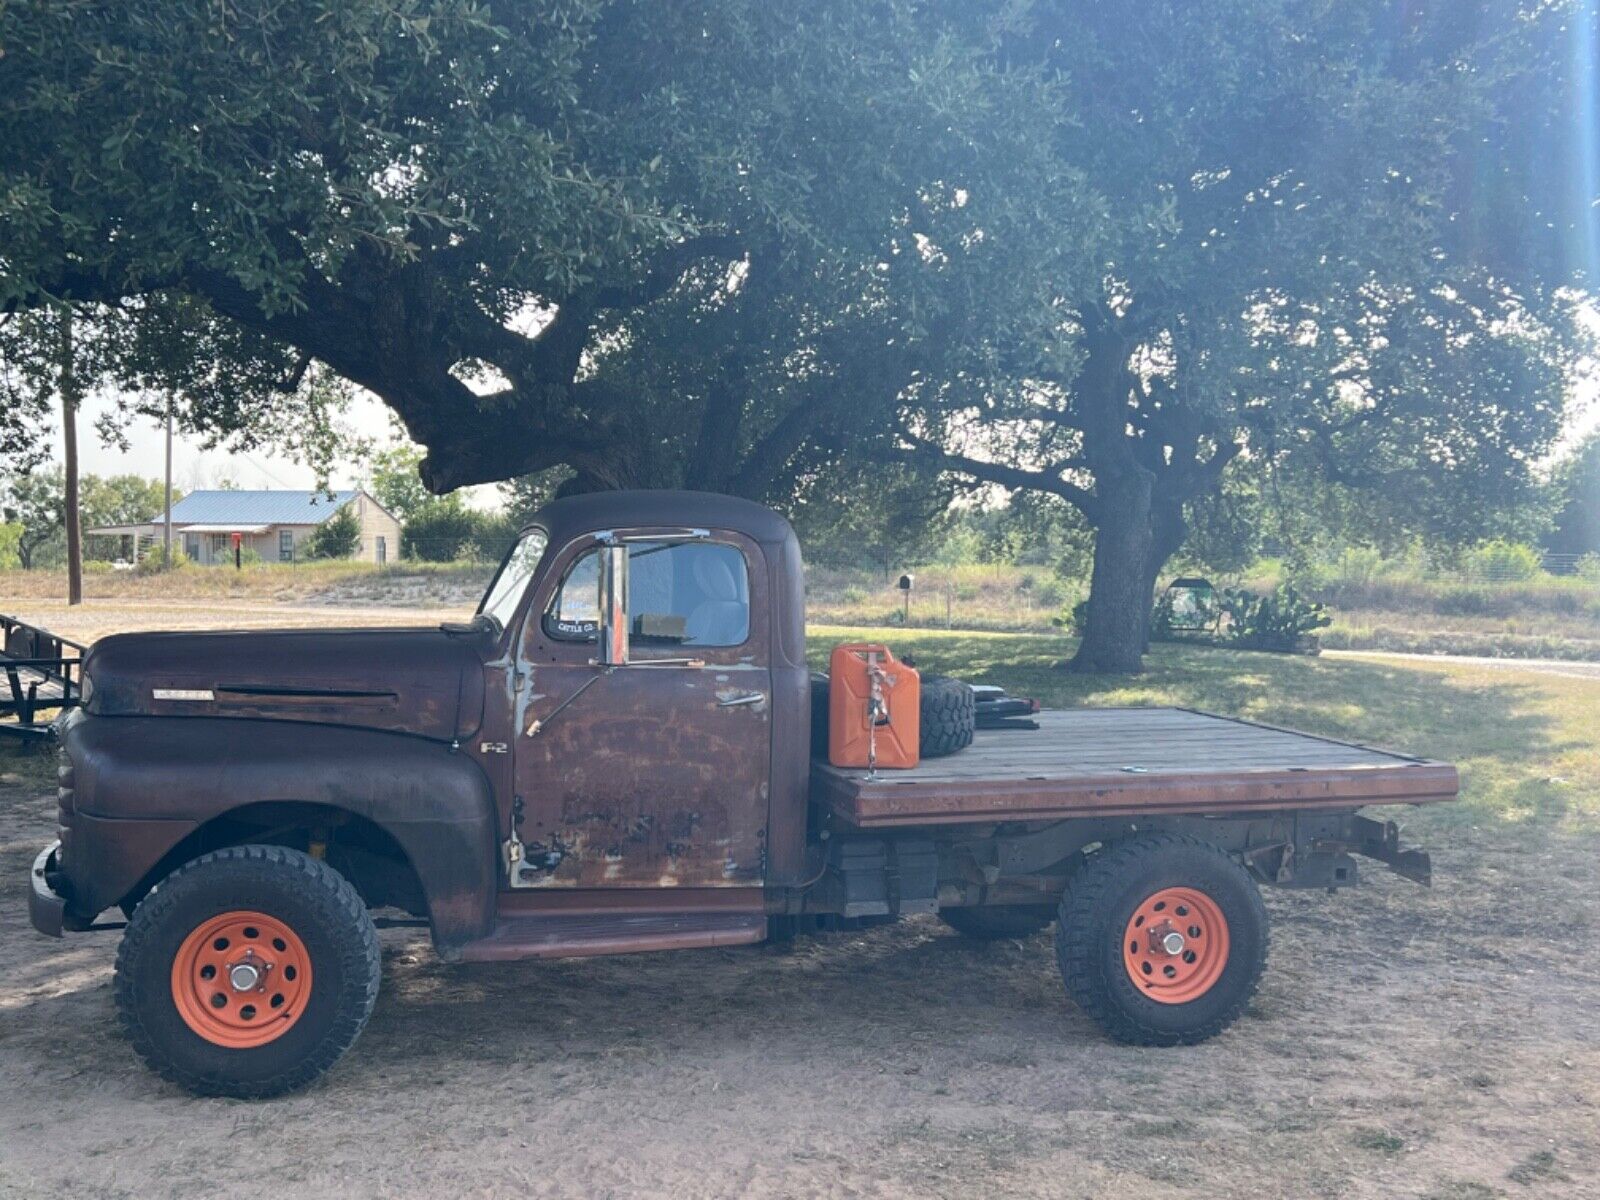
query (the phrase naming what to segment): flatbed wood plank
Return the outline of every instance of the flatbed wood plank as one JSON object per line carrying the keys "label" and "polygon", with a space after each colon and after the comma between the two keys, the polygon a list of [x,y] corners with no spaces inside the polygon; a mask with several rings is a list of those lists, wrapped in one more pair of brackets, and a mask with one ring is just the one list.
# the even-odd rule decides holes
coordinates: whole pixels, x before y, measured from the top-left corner
{"label": "flatbed wood plank", "polygon": [[1040,712],[1038,730],[980,730],[969,748],[951,757],[929,760],[910,770],[884,770],[869,778],[866,771],[813,764],[813,796],[845,820],[862,827],[986,820],[1035,820],[1065,817],[1237,811],[1310,807],[1350,807],[1379,803],[1422,803],[1454,798],[1458,785],[1454,766],[1247,721],[1178,708],[1085,709]]}

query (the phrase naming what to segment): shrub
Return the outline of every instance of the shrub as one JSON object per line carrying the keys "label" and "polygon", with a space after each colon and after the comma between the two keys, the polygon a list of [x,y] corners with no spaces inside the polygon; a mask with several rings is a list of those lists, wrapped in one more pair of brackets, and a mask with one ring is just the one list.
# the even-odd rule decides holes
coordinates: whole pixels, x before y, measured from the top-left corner
{"label": "shrub", "polygon": [[1281,584],[1265,597],[1243,589],[1227,589],[1224,594],[1224,603],[1230,618],[1228,638],[1240,648],[1281,652],[1294,652],[1306,648],[1306,639],[1317,630],[1328,627],[1332,622],[1323,605],[1304,599],[1291,584]]}
{"label": "shrub", "polygon": [[431,502],[415,513],[402,530],[402,553],[405,558],[430,562],[450,562],[462,559],[472,546],[479,527],[480,518],[454,496]]}
{"label": "shrub", "polygon": [[1058,608],[1066,597],[1066,589],[1060,581],[1052,578],[1048,579],[1039,586],[1035,594],[1035,598],[1040,608]]}
{"label": "shrub", "polygon": [[1537,550],[1525,544],[1496,540],[1475,548],[1466,555],[1465,565],[1468,576],[1475,580],[1497,582],[1530,580],[1541,573],[1542,559]]}
{"label": "shrub", "polygon": [[469,548],[473,557],[481,561],[499,563],[515,542],[520,531],[520,524],[506,513],[492,516],[479,515]]}
{"label": "shrub", "polygon": [[1088,600],[1084,599],[1077,602],[1067,611],[1052,618],[1052,625],[1065,629],[1073,636],[1080,637],[1084,636],[1087,620]]}
{"label": "shrub", "polygon": [[1436,612],[1441,615],[1474,616],[1499,615],[1497,599],[1489,589],[1479,586],[1456,585],[1447,587],[1437,595],[1434,606]]}
{"label": "shrub", "polygon": [[304,543],[305,557],[309,559],[348,559],[356,553],[360,540],[360,524],[352,504],[347,503],[315,529]]}
{"label": "shrub", "polygon": [[21,524],[0,522],[0,570],[14,569],[20,565],[18,546],[23,530]]}
{"label": "shrub", "polygon": [[[164,557],[164,547],[158,544],[149,548],[136,567],[136,573],[142,575],[153,574],[166,568]],[[190,561],[180,545],[173,544],[170,568],[176,570],[189,567]]]}
{"label": "shrub", "polygon": [[1575,567],[1575,572],[1578,577],[1589,583],[1600,584],[1600,554],[1590,553],[1583,556],[1577,563]]}
{"label": "shrub", "polygon": [[1366,547],[1350,547],[1343,552],[1337,565],[1338,578],[1342,583],[1366,586],[1378,575],[1383,566],[1382,556],[1377,550]]}

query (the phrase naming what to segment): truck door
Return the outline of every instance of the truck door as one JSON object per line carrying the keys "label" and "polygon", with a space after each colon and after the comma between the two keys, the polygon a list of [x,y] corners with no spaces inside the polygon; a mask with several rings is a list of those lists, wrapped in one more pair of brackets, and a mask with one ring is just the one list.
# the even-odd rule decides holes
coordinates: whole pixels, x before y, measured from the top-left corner
{"label": "truck door", "polygon": [[628,665],[607,669],[598,663],[603,550],[598,539],[583,539],[562,551],[529,611],[519,646],[523,672],[513,767],[525,850],[521,887],[758,887],[763,884],[771,733],[768,597],[762,552],[756,543],[732,532],[609,531],[604,540],[626,546],[626,583],[622,593],[629,633]]}

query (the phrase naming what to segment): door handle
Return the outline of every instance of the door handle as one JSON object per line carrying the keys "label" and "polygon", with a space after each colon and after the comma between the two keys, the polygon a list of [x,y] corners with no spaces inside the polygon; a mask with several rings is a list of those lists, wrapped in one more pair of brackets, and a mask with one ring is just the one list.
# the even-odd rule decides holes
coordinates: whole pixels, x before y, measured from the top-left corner
{"label": "door handle", "polygon": [[752,692],[735,695],[718,701],[718,708],[731,708],[752,705],[763,701],[767,698],[763,692]]}

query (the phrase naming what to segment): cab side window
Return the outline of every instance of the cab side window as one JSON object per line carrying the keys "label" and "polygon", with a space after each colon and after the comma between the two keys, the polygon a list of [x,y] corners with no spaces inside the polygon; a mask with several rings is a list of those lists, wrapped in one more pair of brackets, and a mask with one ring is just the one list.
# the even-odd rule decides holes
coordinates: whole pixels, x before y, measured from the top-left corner
{"label": "cab side window", "polygon": [[[749,635],[749,577],[744,555],[736,546],[707,542],[645,542],[628,543],[628,608],[631,637],[637,645],[721,647],[742,645]],[[545,635],[558,640],[596,642],[600,615],[600,560],[598,550],[590,550],[575,561],[551,601],[543,621]]]}

